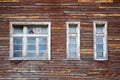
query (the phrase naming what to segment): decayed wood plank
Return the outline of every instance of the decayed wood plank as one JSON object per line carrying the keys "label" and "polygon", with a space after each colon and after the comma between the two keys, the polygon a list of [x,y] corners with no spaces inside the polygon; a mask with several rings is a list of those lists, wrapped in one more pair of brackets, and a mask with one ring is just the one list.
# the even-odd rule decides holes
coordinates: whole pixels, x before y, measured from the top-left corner
{"label": "decayed wood plank", "polygon": [[0,2],[20,2],[20,0],[0,0]]}
{"label": "decayed wood plank", "polygon": [[99,14],[99,13],[95,14],[86,14],[89,16],[100,16],[105,17],[106,16],[110,16],[115,17],[113,16],[118,17],[120,16],[119,12],[118,14],[112,13],[114,14],[107,13],[109,14],[103,13]]}
{"label": "decayed wood plank", "polygon": [[112,3],[114,1],[112,0],[78,0],[78,2],[99,2],[102,3],[100,2],[108,3]]}

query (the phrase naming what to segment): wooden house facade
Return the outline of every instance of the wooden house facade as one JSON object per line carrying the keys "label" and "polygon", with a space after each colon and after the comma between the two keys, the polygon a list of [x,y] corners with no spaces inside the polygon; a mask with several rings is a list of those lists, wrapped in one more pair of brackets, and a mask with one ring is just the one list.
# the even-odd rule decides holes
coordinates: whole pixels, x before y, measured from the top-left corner
{"label": "wooden house facade", "polygon": [[0,80],[120,80],[120,0],[0,0]]}

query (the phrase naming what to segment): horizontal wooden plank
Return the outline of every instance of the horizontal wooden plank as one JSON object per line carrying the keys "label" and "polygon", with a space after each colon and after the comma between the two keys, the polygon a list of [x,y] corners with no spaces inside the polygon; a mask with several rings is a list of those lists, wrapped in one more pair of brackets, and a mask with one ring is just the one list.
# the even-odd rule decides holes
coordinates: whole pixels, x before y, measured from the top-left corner
{"label": "horizontal wooden plank", "polygon": [[0,0],[0,2],[20,2],[20,0]]}
{"label": "horizontal wooden plank", "polygon": [[78,0],[78,2],[99,2],[102,3],[100,2],[105,3],[112,3],[114,1],[112,0]]}

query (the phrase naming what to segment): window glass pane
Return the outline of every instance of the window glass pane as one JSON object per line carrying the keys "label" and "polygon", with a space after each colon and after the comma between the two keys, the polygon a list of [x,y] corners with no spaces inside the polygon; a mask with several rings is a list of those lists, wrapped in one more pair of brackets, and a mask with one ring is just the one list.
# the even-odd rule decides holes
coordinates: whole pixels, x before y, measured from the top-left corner
{"label": "window glass pane", "polygon": [[28,37],[27,40],[27,47],[28,53],[30,51],[34,51],[35,53],[36,49],[36,38]]}
{"label": "window glass pane", "polygon": [[34,28],[32,27],[27,27],[27,33],[32,34],[36,33],[35,32]]}
{"label": "window glass pane", "polygon": [[41,34],[39,33],[47,34],[48,32],[48,25],[44,26],[44,25],[40,26],[29,26],[27,30],[27,33],[32,34]]}
{"label": "window glass pane", "polygon": [[39,49],[40,55],[44,54],[40,52],[43,51],[47,51],[47,38],[46,37],[43,37],[39,38]]}
{"label": "window glass pane", "polygon": [[69,39],[69,43],[72,44],[76,44],[76,37],[70,37]]}
{"label": "window glass pane", "polygon": [[36,46],[34,45],[27,45],[27,49],[28,51],[33,50],[31,51],[36,51]]}
{"label": "window glass pane", "polygon": [[96,50],[99,51],[103,51],[103,45],[101,44],[97,44],[96,46]]}
{"label": "window glass pane", "polygon": [[76,33],[76,28],[78,27],[70,26],[69,29],[69,33]]}
{"label": "window glass pane", "polygon": [[97,52],[97,57],[103,57],[103,52]]}
{"label": "window glass pane", "polygon": [[35,57],[35,52],[27,52],[27,57]]}
{"label": "window glass pane", "polygon": [[77,30],[76,32],[78,24],[69,24],[69,33],[77,33]]}
{"label": "window glass pane", "polygon": [[30,44],[35,44],[36,42],[36,38],[28,37],[27,39],[27,43]]}
{"label": "window glass pane", "polygon": [[21,25],[20,27],[18,26],[16,27],[14,27],[14,34],[22,34],[23,32],[23,27]]}
{"label": "window glass pane", "polygon": [[45,50],[44,52],[40,52],[39,54],[39,58],[46,58],[47,56],[47,52]]}
{"label": "window glass pane", "polygon": [[40,33],[42,33],[47,34],[48,32],[48,27],[40,27]]}
{"label": "window glass pane", "polygon": [[42,58],[43,58],[45,54],[43,53],[39,53],[39,57]]}
{"label": "window glass pane", "polygon": [[22,46],[22,38],[20,37],[17,37],[13,38],[14,45],[15,44],[21,44]]}
{"label": "window glass pane", "polygon": [[99,43],[103,44],[103,37],[96,37],[96,43]]}
{"label": "window glass pane", "polygon": [[22,45],[14,45],[14,50],[22,50]]}
{"label": "window glass pane", "polygon": [[14,51],[13,57],[22,57],[22,51]]}
{"label": "window glass pane", "polygon": [[70,58],[76,58],[76,53],[74,52],[70,52],[69,57]]}
{"label": "window glass pane", "polygon": [[39,45],[39,50],[47,50],[47,45]]}
{"label": "window glass pane", "polygon": [[100,27],[96,27],[96,33],[103,33],[104,29],[104,27],[102,26]]}
{"label": "window glass pane", "polygon": [[47,44],[47,38],[46,37],[43,37],[39,38],[39,44]]}
{"label": "window glass pane", "polygon": [[102,24],[97,23],[96,26],[97,27],[104,27],[106,25],[103,23],[104,24],[100,23]]}
{"label": "window glass pane", "polygon": [[69,51],[72,52],[76,52],[76,45],[69,45]]}

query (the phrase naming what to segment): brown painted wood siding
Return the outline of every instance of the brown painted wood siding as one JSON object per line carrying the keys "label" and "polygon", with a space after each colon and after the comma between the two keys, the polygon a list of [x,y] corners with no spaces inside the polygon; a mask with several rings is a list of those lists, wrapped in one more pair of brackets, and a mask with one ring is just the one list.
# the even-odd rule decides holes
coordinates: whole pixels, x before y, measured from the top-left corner
{"label": "brown painted wood siding", "polygon": [[[120,80],[120,0],[0,0],[0,80]],[[17,61],[13,61],[9,60],[9,51],[10,45],[9,41],[10,41],[9,37],[10,29],[10,24],[9,26],[10,21],[18,21],[18,22],[22,21],[47,22],[51,22],[51,31],[52,29],[51,36],[51,61],[47,60],[43,61],[41,60],[37,61],[33,60],[23,61],[21,60]],[[108,21],[108,57],[109,57],[108,61],[95,61],[93,57],[94,53],[92,52],[94,51],[93,46],[93,21],[95,21],[96,20],[101,20]],[[80,39],[80,43],[81,49],[80,47],[81,60],[66,60],[66,22],[68,22],[69,21],[80,21],[81,32]]]}

